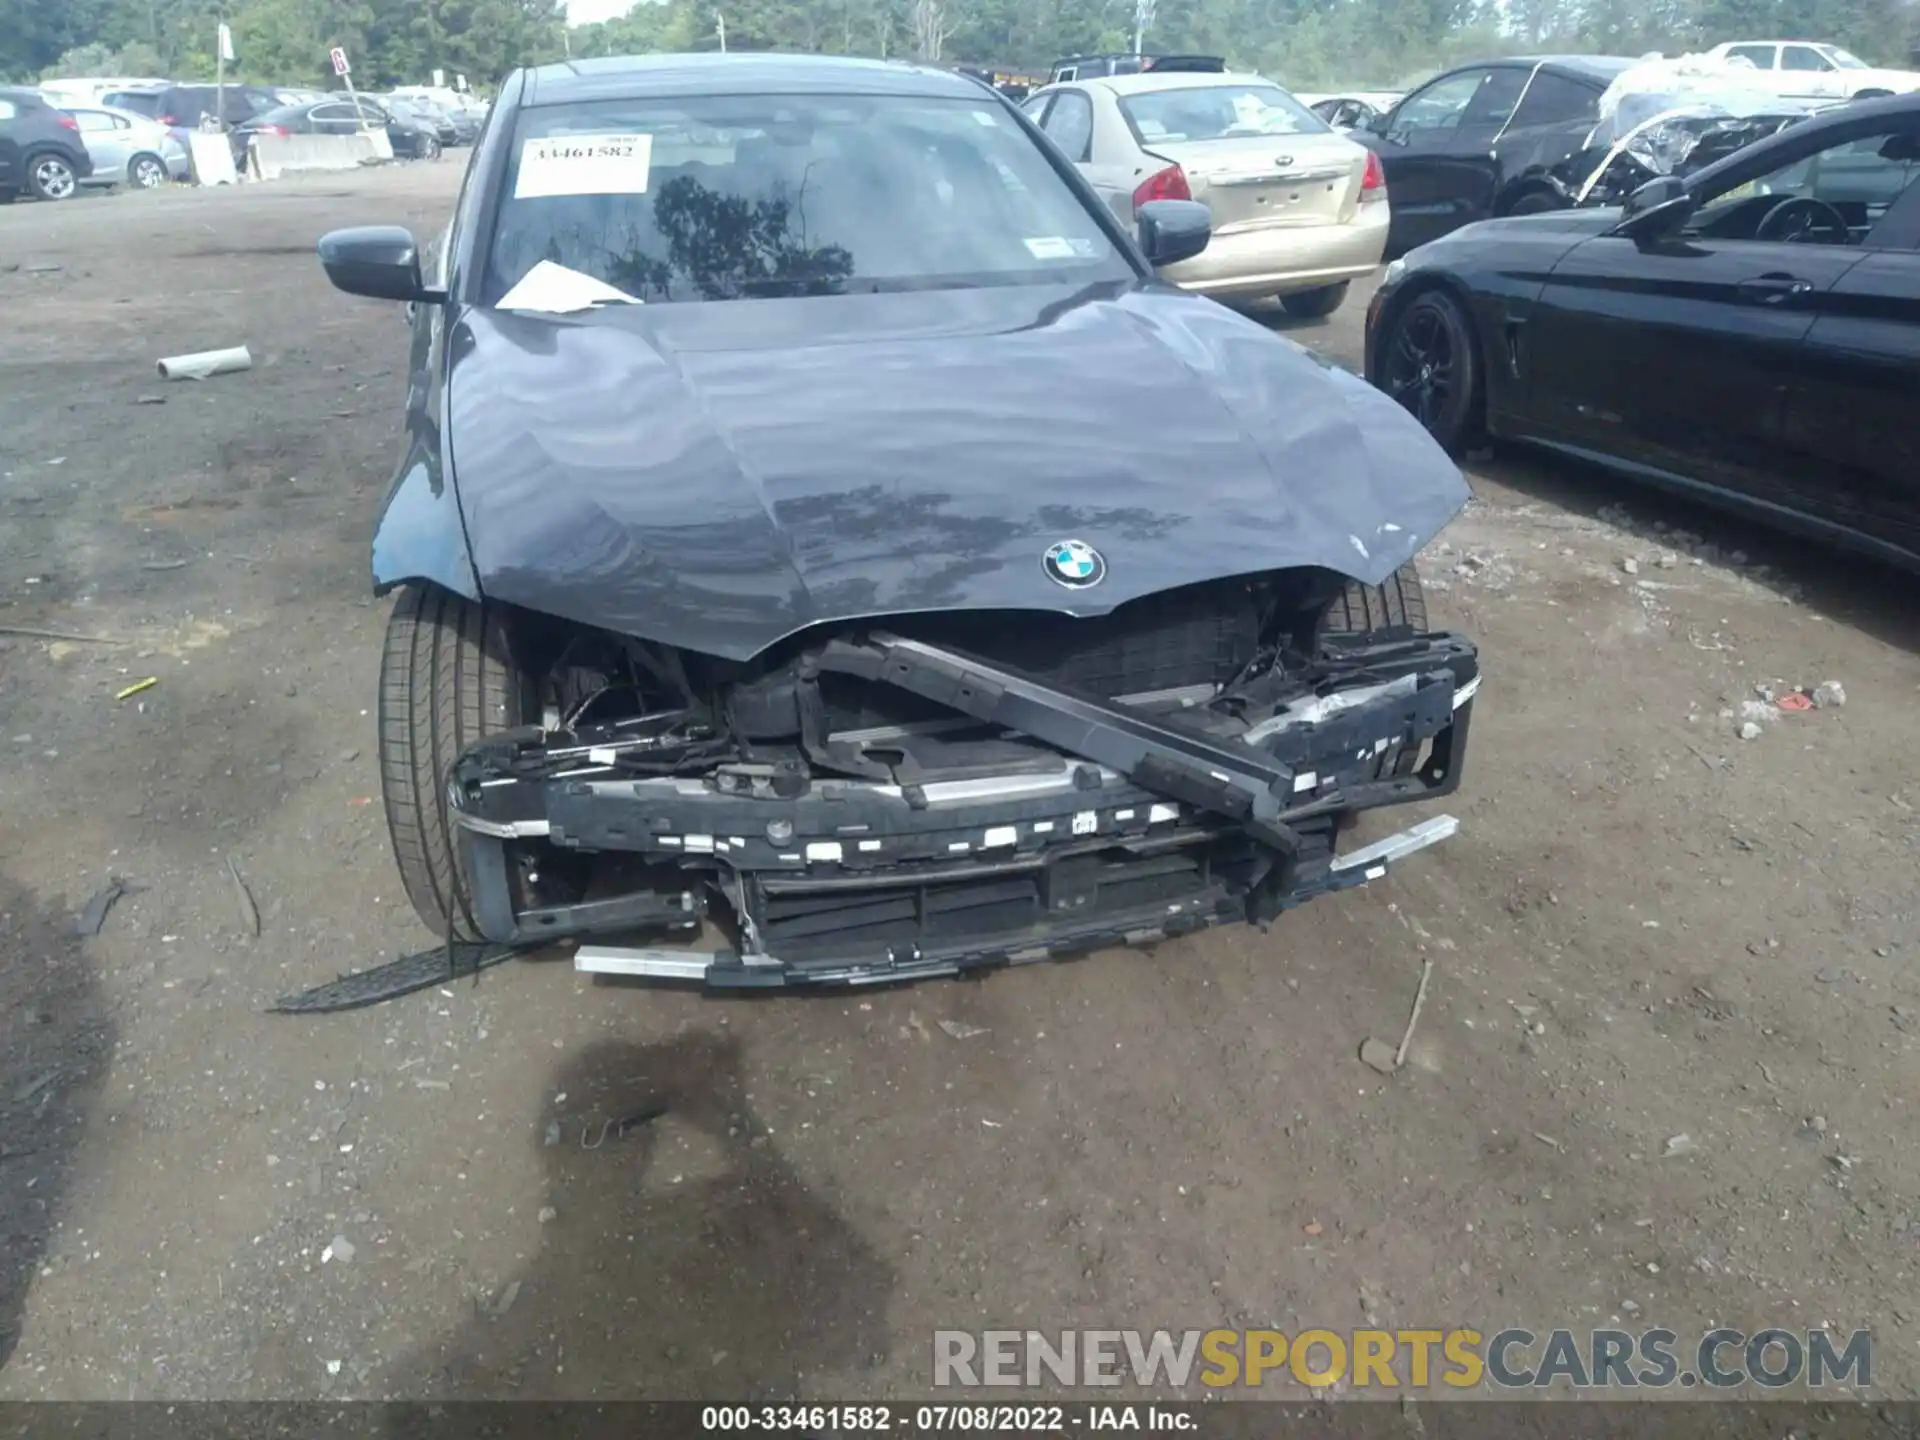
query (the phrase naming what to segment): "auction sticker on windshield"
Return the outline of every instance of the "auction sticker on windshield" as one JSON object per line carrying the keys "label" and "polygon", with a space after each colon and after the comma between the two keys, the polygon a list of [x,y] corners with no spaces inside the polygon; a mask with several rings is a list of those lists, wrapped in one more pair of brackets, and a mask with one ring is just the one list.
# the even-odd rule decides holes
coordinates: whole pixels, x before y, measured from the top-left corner
{"label": "auction sticker on windshield", "polygon": [[514,192],[515,199],[565,196],[643,194],[648,188],[653,136],[646,133],[579,134],[527,140],[523,143]]}

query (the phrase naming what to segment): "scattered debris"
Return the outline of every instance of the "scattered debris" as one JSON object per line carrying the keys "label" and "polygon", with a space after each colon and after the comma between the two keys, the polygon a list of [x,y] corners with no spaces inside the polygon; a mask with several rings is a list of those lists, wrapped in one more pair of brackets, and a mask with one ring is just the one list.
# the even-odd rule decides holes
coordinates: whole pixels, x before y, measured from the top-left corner
{"label": "scattered debris", "polygon": [[75,934],[85,937],[99,934],[112,907],[122,897],[140,892],[144,887],[137,886],[115,874],[90,897],[77,919],[75,927]]}
{"label": "scattered debris", "polygon": [[537,1213],[537,1222],[543,1226],[556,1220],[558,1215],[557,1209],[551,1206],[542,1206]]}
{"label": "scattered debris", "polygon": [[1750,741],[1760,738],[1763,732],[1760,725],[1751,721],[1746,721],[1741,724],[1737,733],[1740,739],[1744,741]]}
{"label": "scattered debris", "polygon": [[925,1024],[918,1016],[916,1012],[910,1011],[903,1032],[903,1036],[909,1032],[923,1041],[930,1041],[931,1035]]}
{"label": "scattered debris", "polygon": [[120,646],[125,646],[134,643],[128,640],[89,634],[11,625],[0,624],[0,634],[39,639]]}
{"label": "scattered debris", "polygon": [[166,403],[166,396],[149,394],[138,396],[135,402],[138,405],[156,405]]}
{"label": "scattered debris", "polygon": [[449,1081],[436,1079],[422,1078],[417,1078],[414,1083],[416,1089],[443,1091],[450,1091],[451,1086]]}
{"label": "scattered debris", "polygon": [[1564,1152],[1565,1146],[1561,1141],[1552,1135],[1537,1131],[1532,1133],[1534,1138],[1558,1152]]}
{"label": "scattered debris", "polygon": [[1310,1237],[1319,1237],[1323,1232],[1323,1226],[1316,1220],[1308,1222],[1303,1228],[1303,1233]]}
{"label": "scattered debris", "polygon": [[1662,1158],[1675,1157],[1693,1153],[1698,1147],[1689,1133],[1681,1133],[1667,1139]]}
{"label": "scattered debris", "polygon": [[143,571],[156,572],[172,571],[185,568],[194,562],[188,559],[143,563],[141,567]]}
{"label": "scattered debris", "polygon": [[13,1104],[22,1104],[31,1099],[54,1083],[59,1077],[61,1072],[56,1068],[47,1071],[18,1088],[12,1095]]}
{"label": "scattered debris", "polygon": [[1838,983],[1846,978],[1847,974],[1846,969],[1839,967],[1823,967],[1816,972],[1815,977],[1816,981],[1821,984],[1831,984]]}
{"label": "scattered debris", "polygon": [[965,1040],[989,1033],[988,1028],[952,1020],[942,1019],[936,1022],[941,1030],[955,1040]]}
{"label": "scattered debris", "polygon": [[242,925],[252,937],[257,938],[261,935],[261,919],[257,904],[247,883],[240,873],[235,859],[230,854],[226,859],[226,867],[236,889]]}
{"label": "scattered debris", "polygon": [[1806,712],[1816,708],[1813,699],[1805,693],[1796,691],[1779,697],[1775,703],[1778,709],[1784,712]]}
{"label": "scattered debris", "polygon": [[158,677],[147,677],[118,691],[114,697],[116,701],[124,701],[131,697],[157,685],[159,681]]}
{"label": "scattered debris", "polygon": [[1369,1038],[1361,1046],[1359,1056],[1363,1063],[1384,1074],[1393,1074],[1396,1068],[1394,1048],[1385,1042],[1374,1038]]}
{"label": "scattered debris", "polygon": [[247,346],[160,358],[155,365],[160,378],[170,380],[199,380],[222,374],[251,369],[253,362]]}
{"label": "scattered debris", "polygon": [[[664,1116],[667,1112],[666,1105],[657,1105],[617,1120],[610,1119],[603,1122],[596,1139],[589,1143],[587,1138],[592,1129],[590,1122],[582,1131],[581,1148],[588,1150],[598,1150],[610,1139],[622,1139],[628,1132],[650,1123]],[[557,1137],[557,1121],[549,1127],[549,1132]],[[551,1139],[546,1142],[551,1145],[555,1140]]]}
{"label": "scattered debris", "polygon": [[523,1281],[513,1280],[506,1285],[492,1306],[491,1313],[496,1317],[505,1315],[514,1304],[522,1288]]}
{"label": "scattered debris", "polygon": [[1831,1163],[1838,1169],[1842,1171],[1852,1171],[1858,1163],[1858,1158],[1837,1153],[1829,1157]]}
{"label": "scattered debris", "polygon": [[45,274],[61,272],[64,268],[62,264],[53,262],[33,262],[21,267],[26,274]]}
{"label": "scattered debris", "polygon": [[1620,567],[1623,572],[1629,575],[1637,575],[1639,570],[1638,562],[1631,557],[1621,558]]}
{"label": "scattered debris", "polygon": [[337,1235],[321,1253],[320,1259],[323,1265],[337,1259],[342,1264],[351,1263],[356,1253],[356,1247],[346,1237]]}
{"label": "scattered debris", "polygon": [[1846,696],[1844,688],[1839,681],[1827,680],[1816,687],[1812,694],[1812,703],[1819,708],[1838,708],[1846,704]]}
{"label": "scattered debris", "polygon": [[1421,977],[1406,1027],[1394,1056],[1394,1066],[1396,1070],[1405,1064],[1415,1027],[1423,1007],[1434,965],[1430,958],[1423,961]]}
{"label": "scattered debris", "polygon": [[337,1359],[331,1359],[326,1362],[326,1369],[329,1376],[336,1376],[340,1373],[342,1366],[342,1362]]}

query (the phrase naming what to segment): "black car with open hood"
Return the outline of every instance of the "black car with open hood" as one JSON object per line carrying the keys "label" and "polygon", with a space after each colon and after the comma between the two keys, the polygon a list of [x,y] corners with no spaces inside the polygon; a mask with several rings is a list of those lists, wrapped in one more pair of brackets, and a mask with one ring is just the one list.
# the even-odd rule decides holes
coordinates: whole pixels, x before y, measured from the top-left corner
{"label": "black car with open hood", "polygon": [[583,937],[579,969],[748,985],[895,980],[1159,938],[1226,919],[1264,921],[1314,895],[1362,883],[1456,827],[1444,814],[1341,853],[1340,838],[1360,810],[1441,796],[1457,787],[1479,668],[1468,641],[1429,629],[1413,558],[1466,501],[1463,477],[1413,419],[1362,381],[1227,309],[1155,281],[1153,268],[1199,253],[1210,237],[1204,206],[1147,204],[1132,235],[1014,107],[965,77],[933,68],[813,57],[703,55],[578,62],[516,73],[503,86],[430,278],[408,232],[381,227],[328,234],[319,254],[340,289],[414,306],[407,446],[373,538],[375,588],[397,592],[380,679],[380,732],[387,815],[408,896],[440,935],[512,948]]}

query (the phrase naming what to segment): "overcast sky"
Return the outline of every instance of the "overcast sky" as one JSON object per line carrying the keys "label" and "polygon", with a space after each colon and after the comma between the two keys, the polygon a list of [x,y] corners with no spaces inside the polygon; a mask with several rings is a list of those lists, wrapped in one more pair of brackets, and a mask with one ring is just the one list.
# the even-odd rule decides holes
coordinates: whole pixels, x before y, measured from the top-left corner
{"label": "overcast sky", "polygon": [[[626,13],[636,0],[567,0],[566,9],[569,25],[579,25],[604,21]],[[650,0],[640,0],[640,3],[650,3]]]}

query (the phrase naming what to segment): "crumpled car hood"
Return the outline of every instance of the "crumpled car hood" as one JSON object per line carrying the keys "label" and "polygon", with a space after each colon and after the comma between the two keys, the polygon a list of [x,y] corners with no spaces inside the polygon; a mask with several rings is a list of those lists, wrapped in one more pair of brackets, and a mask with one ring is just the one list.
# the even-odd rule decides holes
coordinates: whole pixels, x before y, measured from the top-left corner
{"label": "crumpled car hood", "polygon": [[[822,622],[947,609],[1045,610],[1088,616],[1173,586],[1278,568],[1317,566],[1376,583],[1412,556],[1465,504],[1462,475],[1410,416],[1371,387],[1221,306],[1158,286],[1093,290],[1031,287],[613,308],[568,318],[468,309],[451,335],[447,418],[454,475],[477,577],[488,598],[725,658],[746,659],[793,632]],[[1102,583],[1073,591],[1048,578],[1042,554],[1066,538],[1098,548],[1108,567]]]}

